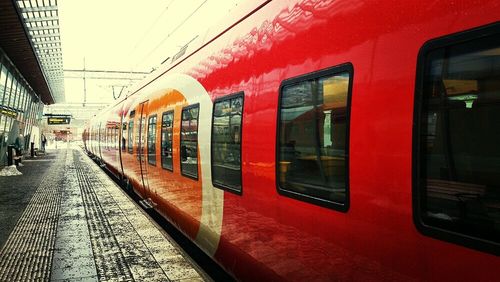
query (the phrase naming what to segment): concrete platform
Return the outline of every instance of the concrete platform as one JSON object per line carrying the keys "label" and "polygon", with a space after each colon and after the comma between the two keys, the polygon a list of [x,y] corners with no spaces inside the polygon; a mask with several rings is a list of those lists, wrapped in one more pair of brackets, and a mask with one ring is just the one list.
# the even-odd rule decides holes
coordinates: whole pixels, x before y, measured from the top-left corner
{"label": "concrete platform", "polygon": [[168,235],[153,221],[103,172],[77,146],[58,150],[48,150],[46,155],[31,159],[23,160],[24,167],[17,167],[23,175],[11,176],[0,176],[0,281],[196,281],[205,281],[210,279],[178,247]]}

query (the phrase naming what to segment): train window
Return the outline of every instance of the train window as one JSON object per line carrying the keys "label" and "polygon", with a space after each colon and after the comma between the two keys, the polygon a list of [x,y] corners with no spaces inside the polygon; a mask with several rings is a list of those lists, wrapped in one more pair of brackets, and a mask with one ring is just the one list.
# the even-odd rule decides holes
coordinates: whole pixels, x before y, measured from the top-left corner
{"label": "train window", "polygon": [[416,96],[414,158],[414,216],[415,222],[420,231],[430,236],[486,251],[500,253],[500,131],[498,130],[500,122],[500,24],[427,42],[421,50],[419,58]]}
{"label": "train window", "polygon": [[157,116],[155,115],[149,117],[148,124],[147,144],[148,158],[148,163],[152,165],[156,165],[156,124]]}
{"label": "train window", "polygon": [[174,113],[173,111],[169,111],[162,114],[161,143],[161,153],[162,167],[168,170],[173,171],[173,158],[172,154],[173,150],[172,151],[173,141],[173,127]]}
{"label": "train window", "polygon": [[125,133],[127,129],[127,125],[125,121],[122,125],[122,129],[121,140],[122,151],[125,151],[126,149],[126,144]]}
{"label": "train window", "polygon": [[348,208],[348,143],[350,97],[353,69],[351,63],[285,81],[281,86],[279,115],[277,161],[276,165],[278,190],[283,195],[288,196],[345,212]]}
{"label": "train window", "polygon": [[119,137],[119,127],[118,123],[115,127],[115,149],[119,149],[119,143],[118,145]]}
{"label": "train window", "polygon": [[199,103],[185,108],[182,111],[182,120],[181,127],[180,148],[181,174],[186,176],[197,179],[198,177],[198,152],[197,148],[198,144],[198,123]]}
{"label": "train window", "polygon": [[100,151],[102,151],[102,148],[106,146],[106,137],[105,132],[106,134],[105,127],[104,128],[101,122],[99,130],[100,134],[99,133],[100,141]]}
{"label": "train window", "polygon": [[134,124],[133,120],[130,120],[128,126],[128,153],[132,154],[133,152],[133,130]]}
{"label": "train window", "polygon": [[214,103],[212,127],[211,149],[212,163],[212,181],[214,186],[223,189],[240,193],[242,192],[241,179],[241,133],[243,106],[243,100],[244,94],[242,92],[222,98]]}

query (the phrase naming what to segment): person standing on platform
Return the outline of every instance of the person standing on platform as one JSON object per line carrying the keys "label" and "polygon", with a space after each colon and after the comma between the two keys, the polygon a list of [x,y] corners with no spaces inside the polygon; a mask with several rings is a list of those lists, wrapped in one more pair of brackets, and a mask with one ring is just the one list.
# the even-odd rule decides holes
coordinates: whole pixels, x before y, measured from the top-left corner
{"label": "person standing on platform", "polygon": [[19,134],[16,138],[14,145],[15,151],[16,151],[15,164],[18,166],[24,166],[22,163],[22,153],[24,145],[24,136],[23,136],[20,131]]}
{"label": "person standing on platform", "polygon": [[47,140],[44,134],[41,135],[42,151],[45,152],[45,148]]}

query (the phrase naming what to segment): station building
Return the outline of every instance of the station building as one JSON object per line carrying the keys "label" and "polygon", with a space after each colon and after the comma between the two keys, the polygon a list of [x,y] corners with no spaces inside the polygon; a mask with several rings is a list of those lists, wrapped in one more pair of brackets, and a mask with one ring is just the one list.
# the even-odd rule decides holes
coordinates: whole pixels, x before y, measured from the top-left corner
{"label": "station building", "polygon": [[30,142],[39,143],[41,134],[40,126],[44,106],[58,102],[64,99],[64,92],[61,47],[59,29],[59,22],[55,2],[37,1],[19,1],[1,1],[0,6],[0,156],[0,166],[5,165],[7,146],[14,143],[19,134],[23,134],[25,150],[29,148]]}

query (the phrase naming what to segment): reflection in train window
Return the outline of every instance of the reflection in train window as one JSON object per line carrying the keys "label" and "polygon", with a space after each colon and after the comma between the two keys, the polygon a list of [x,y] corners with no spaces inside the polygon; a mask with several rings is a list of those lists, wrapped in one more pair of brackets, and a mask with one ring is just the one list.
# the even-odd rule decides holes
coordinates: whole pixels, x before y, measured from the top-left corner
{"label": "reflection in train window", "polygon": [[128,125],[124,122],[122,125],[122,132],[121,137],[122,135],[121,141],[122,151],[125,151],[126,149],[126,141],[125,137],[127,126]]}
{"label": "reflection in train window", "polygon": [[145,142],[146,138],[145,139],[146,131],[146,119],[147,118],[139,116],[141,117],[138,117],[138,126],[136,126],[135,140],[136,148],[136,157],[139,162],[145,161],[144,156],[145,151],[144,153]]}
{"label": "reflection in train window", "polygon": [[[421,111],[418,118],[420,123],[417,132],[417,173],[416,186],[417,204],[415,210],[423,230],[432,229],[443,239],[442,235],[449,236],[452,241],[472,246],[480,241],[496,244],[497,250],[500,243],[500,70],[500,35],[497,28],[493,33],[491,29],[477,32],[477,36],[470,32],[468,40],[461,39],[452,46],[449,39],[435,42],[427,47],[421,56],[422,82],[419,86],[421,93]],[[488,31],[490,35],[484,36]],[[489,245],[485,248],[491,249]]]}
{"label": "reflection in train window", "polygon": [[152,165],[156,165],[156,124],[157,116],[155,115],[149,117],[148,124],[147,145],[148,159],[148,163]]}
{"label": "reflection in train window", "polygon": [[180,144],[180,151],[181,171],[182,175],[197,179],[198,177],[198,121],[199,105],[197,104],[184,108],[182,111],[181,131]]}
{"label": "reflection in train window", "polygon": [[173,158],[172,154],[173,150],[172,151],[173,143],[173,121],[174,113],[173,111],[169,111],[162,114],[161,140],[161,153],[162,167],[171,171],[173,170]]}
{"label": "reflection in train window", "polygon": [[104,144],[103,142],[104,148],[104,149],[109,150],[109,143],[108,145],[109,137],[109,129],[106,127],[103,128],[104,134],[103,136],[104,140]]}
{"label": "reflection in train window", "polygon": [[348,209],[347,180],[347,173],[349,105],[349,97],[352,73],[352,66],[348,64],[334,68],[286,81],[281,88],[278,137],[279,142],[278,146],[277,179],[280,193],[285,195],[343,211]]}
{"label": "reflection in train window", "polygon": [[243,92],[232,95],[215,102],[214,106],[212,128],[211,150],[212,162],[212,180],[214,186],[236,192],[241,193],[241,133],[243,106]]}
{"label": "reflection in train window", "polygon": [[134,124],[133,120],[131,120],[129,121],[128,130],[128,153],[132,154],[133,152],[133,130]]}

